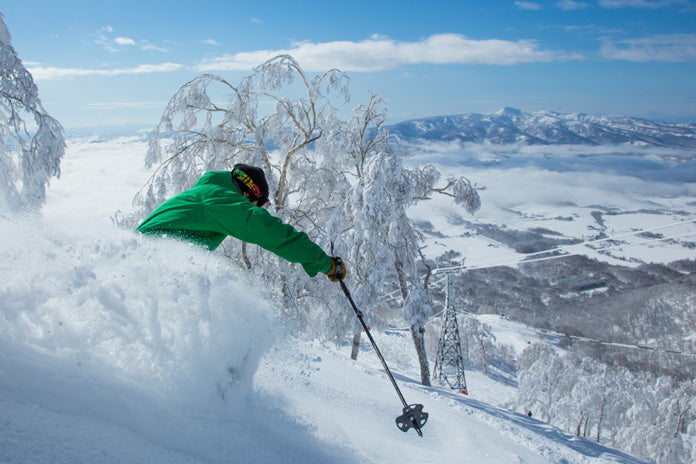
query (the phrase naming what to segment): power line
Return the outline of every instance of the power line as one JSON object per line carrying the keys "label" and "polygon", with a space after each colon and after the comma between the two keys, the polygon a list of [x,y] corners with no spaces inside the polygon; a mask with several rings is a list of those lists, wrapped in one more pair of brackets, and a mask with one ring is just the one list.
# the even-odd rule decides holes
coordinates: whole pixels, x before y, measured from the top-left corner
{"label": "power line", "polygon": [[[675,222],[668,224],[607,237],[582,242],[555,248],[522,255],[516,255],[485,261],[473,266],[463,265],[441,268],[437,268],[431,271],[433,275],[444,272],[450,272],[485,269],[503,266],[508,266],[525,263],[529,263],[548,260],[581,255],[581,252],[568,253],[533,259],[528,259],[531,257],[555,253],[560,253],[573,248],[585,247],[590,245],[638,235],[646,233],[692,223],[696,223],[696,217],[688,220]],[[652,239],[636,243],[623,243],[605,247],[595,250],[599,252],[626,246],[637,246],[662,241],[670,240],[687,236],[696,235],[696,232]],[[398,289],[379,298],[381,300],[392,299],[394,295],[399,293]],[[445,279],[444,277],[432,282],[434,285],[441,284]]]}
{"label": "power line", "polygon": [[[603,251],[630,246],[634,246],[643,245],[655,242],[664,241],[689,236],[696,235],[696,231],[693,232],[648,240],[635,243],[624,243],[600,248],[596,251]],[[579,255],[581,253],[577,252],[575,253],[571,253],[560,255],[556,255],[531,259],[526,259],[527,254],[521,260],[510,263],[513,264],[523,264],[550,260]],[[468,270],[483,269],[501,266],[500,264],[498,265],[464,267],[463,270]]]}
{"label": "power line", "polygon": [[[464,265],[445,268],[439,268],[432,271],[433,274],[444,272],[450,273],[458,271],[477,270],[517,264],[537,262],[579,255],[580,251],[549,256],[540,256],[551,253],[558,253],[570,249],[642,234],[654,231],[696,222],[696,218],[670,224],[584,242],[576,244],[519,256],[513,256],[481,263],[475,266],[468,266]],[[659,353],[696,358],[696,354],[674,350],[662,349],[645,345],[613,342],[572,335],[566,335],[546,330],[541,331],[533,329],[537,334],[552,335],[562,338],[568,338],[591,343],[624,348],[651,351]],[[617,248],[642,245],[696,235],[696,231],[664,237],[654,238],[634,243],[622,243],[600,248],[596,250],[600,252]],[[432,315],[433,319],[445,312],[445,308]],[[438,284],[447,279],[446,275],[443,279],[436,280],[433,284]],[[466,316],[474,318],[472,314],[460,312]],[[538,258],[528,259],[533,256],[539,256]],[[402,330],[396,328],[392,328],[389,330]]]}
{"label": "power line", "polygon": [[[529,259],[527,258],[553,253],[559,253],[574,248],[583,247],[594,244],[642,234],[668,228],[691,223],[696,223],[696,219],[690,219],[690,220],[678,222],[666,225],[634,231],[633,232],[592,240],[527,254],[511,256],[483,262],[474,266],[461,265],[444,268],[433,269],[432,274],[436,274],[442,272],[450,272],[460,270],[485,269],[494,267],[539,261],[577,255],[581,253],[569,253],[536,259]],[[658,238],[632,244],[628,243],[620,244],[612,246],[600,248],[599,251],[628,246],[634,246],[641,245],[657,241],[663,241],[696,234],[696,232],[666,237]]]}
{"label": "power line", "polygon": [[[511,265],[532,263],[581,255],[581,252],[577,252],[530,259],[526,259],[529,255],[517,256],[515,261],[506,262],[493,264],[494,263],[467,267],[465,265],[447,268],[439,268],[438,271],[455,272],[455,271],[462,272],[472,270],[479,270]],[[696,231],[688,233],[665,237],[647,240],[640,242],[630,244],[624,243],[602,248],[596,251],[604,251],[622,247],[643,245],[655,242],[664,241],[689,236],[696,235]],[[444,277],[433,281],[433,285],[441,284],[445,279]],[[550,250],[534,254],[544,254],[554,252],[557,250]],[[394,293],[388,295],[389,296]]]}
{"label": "power line", "polygon": [[[557,332],[544,329],[539,330],[532,327],[527,326],[528,330],[532,331],[538,335],[553,336],[560,338],[568,338],[589,343],[594,343],[609,346],[632,349],[651,351],[664,354],[668,354],[686,357],[696,358],[696,353],[685,352],[676,350],[664,349],[643,345],[627,343],[614,342],[586,337],[566,334],[562,334]],[[447,308],[444,308],[431,316],[431,320],[436,318],[444,314]],[[476,318],[474,314],[464,311],[459,311],[456,313],[471,318]],[[407,331],[411,329],[405,328],[390,327],[389,331]]]}
{"label": "power line", "polygon": [[[585,342],[624,348],[644,350],[667,354],[679,355],[680,356],[696,358],[696,354],[694,353],[665,349],[643,345],[628,343],[614,342],[587,337],[565,334],[563,334],[545,329],[540,329],[540,330],[527,326],[528,329],[534,332],[538,335],[551,336],[555,336],[559,338],[568,338]],[[458,313],[470,318],[476,318],[474,314],[464,311],[459,311]],[[445,312],[444,308],[433,315],[432,320]],[[401,330],[399,329],[389,329],[392,330]]]}
{"label": "power line", "polygon": [[602,340],[593,339],[588,337],[584,337],[571,335],[566,335],[551,333],[556,335],[586,342],[596,343],[599,344],[624,348],[646,350],[666,354],[670,354],[688,357],[696,358],[696,354],[692,353],[673,350],[662,349],[645,345],[632,344],[628,343],[611,342]]}

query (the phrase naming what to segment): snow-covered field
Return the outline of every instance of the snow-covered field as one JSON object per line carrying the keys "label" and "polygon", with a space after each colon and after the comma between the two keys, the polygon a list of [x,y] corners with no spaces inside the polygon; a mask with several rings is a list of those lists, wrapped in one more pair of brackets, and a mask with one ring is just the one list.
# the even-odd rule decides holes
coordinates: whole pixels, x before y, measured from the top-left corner
{"label": "snow-covered field", "polygon": [[[218,258],[185,244],[151,241],[114,227],[110,219],[116,210],[129,210],[131,197],[150,175],[141,167],[146,147],[142,140],[125,138],[105,142],[70,139],[60,178],[52,183],[41,218],[0,218],[0,276],[0,463],[320,463],[391,462],[520,464],[553,463],[637,463],[641,460],[562,432],[539,421],[505,409],[516,391],[475,372],[467,372],[469,397],[439,387],[427,388],[420,386],[418,365],[409,336],[399,330],[374,334],[409,403],[423,403],[430,417],[422,436],[397,430],[393,419],[401,413],[401,404],[368,343],[362,347],[358,361],[349,360],[349,349],[289,336],[276,303],[265,298],[263,290]],[[595,222],[590,213],[598,204],[619,208],[628,213],[605,217],[605,228],[613,235],[682,221],[690,217],[670,215],[669,211],[684,211],[694,218],[696,184],[652,182],[608,173],[581,175],[522,167],[517,169],[471,168],[443,162],[448,173],[464,175],[488,189],[481,192],[483,206],[477,220],[517,227],[543,227],[571,237],[582,237]],[[457,219],[467,215],[444,200],[414,208],[414,216],[431,221],[444,237],[429,237],[427,253],[437,258],[441,250],[458,249],[471,264],[508,259],[514,251],[465,232]],[[500,340],[520,350],[535,337],[534,332],[494,316],[482,316]],[[664,260],[696,257],[696,251],[676,244],[666,248],[629,247],[645,258]],[[675,233],[694,232],[694,223],[681,226]],[[573,215],[573,222],[553,219]]]}
{"label": "snow-covered field", "polygon": [[[474,184],[484,188],[480,192],[482,207],[476,214],[476,222],[490,224],[514,230],[547,229],[556,239],[569,238],[592,243],[602,232],[604,237],[615,239],[562,250],[622,265],[633,265],[642,262],[668,263],[676,260],[696,258],[696,177],[687,183],[673,173],[680,171],[678,159],[686,159],[686,153],[671,153],[671,161],[665,161],[652,174],[645,172],[636,173],[628,158],[640,161],[652,157],[652,152],[664,154],[665,149],[625,146],[615,147],[559,146],[527,147],[442,143],[413,148],[416,155],[411,161],[418,164],[434,162],[444,175],[465,176]],[[421,202],[410,210],[411,218],[432,223],[438,236],[427,236],[425,255],[433,260],[448,250],[457,250],[466,258],[465,265],[471,267],[516,263],[522,258],[514,249],[477,234],[461,222],[472,219],[451,201],[441,200]],[[610,166],[594,166],[588,159],[608,151],[619,152],[622,162]],[[637,234],[642,231],[661,235],[661,241],[652,241]],[[571,161],[559,167],[556,158],[582,160],[577,165]],[[492,162],[502,156],[504,161]],[[601,213],[601,224],[596,213]],[[668,169],[672,176],[664,175]]]}

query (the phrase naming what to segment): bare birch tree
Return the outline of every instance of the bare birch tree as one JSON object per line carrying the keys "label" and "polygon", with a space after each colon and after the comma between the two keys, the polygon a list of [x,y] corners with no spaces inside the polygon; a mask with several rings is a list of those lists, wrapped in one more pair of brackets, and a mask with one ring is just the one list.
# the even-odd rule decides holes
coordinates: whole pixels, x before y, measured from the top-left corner
{"label": "bare birch tree", "polygon": [[[406,213],[406,207],[435,193],[450,195],[472,212],[481,204],[476,190],[466,179],[450,179],[443,185],[439,185],[439,174],[433,166],[408,169],[403,166],[402,157],[390,151],[385,104],[378,95],[371,95],[367,104],[355,106],[346,122],[340,119],[339,103],[345,104],[349,98],[348,77],[337,69],[312,77],[308,76],[291,56],[278,56],[256,68],[252,74],[234,86],[219,76],[203,75],[182,86],[169,103],[158,126],[151,135],[146,164],[157,169],[135,200],[138,211],[129,219],[131,225],[145,216],[166,198],[192,186],[203,173],[210,170],[225,170],[240,162],[262,166],[268,174],[273,213],[307,233],[328,251],[331,242],[338,244],[337,252],[348,263],[355,299],[374,323],[381,320],[373,303],[389,289],[399,288],[404,304],[404,314],[413,326],[414,341],[421,360],[423,383],[430,383],[423,334],[429,311],[427,289],[413,291],[421,285],[416,268],[421,237]],[[235,241],[223,245],[228,255],[266,280],[283,301],[282,307],[316,332],[339,339],[352,327],[355,333],[355,319],[344,305],[337,304],[335,289],[292,269],[292,265],[255,247],[247,247]]]}
{"label": "bare birch tree", "polygon": [[65,152],[65,146],[62,126],[45,111],[39,98],[37,88],[30,73],[26,70],[11,44],[11,36],[4,22],[4,17],[0,13],[0,206],[4,206],[11,211],[36,211],[45,203],[47,186],[51,177],[58,177],[60,173],[60,161]]}

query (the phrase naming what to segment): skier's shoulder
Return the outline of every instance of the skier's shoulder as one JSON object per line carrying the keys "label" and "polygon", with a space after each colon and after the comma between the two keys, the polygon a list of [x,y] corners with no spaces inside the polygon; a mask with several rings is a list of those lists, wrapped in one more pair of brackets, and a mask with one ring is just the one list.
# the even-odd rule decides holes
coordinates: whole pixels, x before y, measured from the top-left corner
{"label": "skier's shoulder", "polygon": [[201,176],[196,183],[195,187],[206,185],[214,185],[227,188],[233,188],[234,182],[233,184],[232,176],[230,171],[208,171]]}
{"label": "skier's shoulder", "polygon": [[241,196],[239,189],[234,182],[229,171],[211,171],[202,175],[191,190],[202,199],[211,199],[216,198],[227,201]]}

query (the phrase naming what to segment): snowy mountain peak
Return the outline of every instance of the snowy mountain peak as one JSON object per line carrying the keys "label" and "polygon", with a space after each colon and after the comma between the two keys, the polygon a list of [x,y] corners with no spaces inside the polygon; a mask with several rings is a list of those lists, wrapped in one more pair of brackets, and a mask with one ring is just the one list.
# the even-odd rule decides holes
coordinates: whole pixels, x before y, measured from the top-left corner
{"label": "snowy mountain peak", "polygon": [[634,144],[681,148],[696,148],[696,125],[658,122],[623,116],[590,115],[581,113],[560,113],[552,111],[540,111],[533,113],[526,113],[514,108],[506,107],[497,111],[485,114],[473,113],[425,118],[407,121],[393,125],[390,129],[391,133],[406,141],[416,139],[501,144],[520,143],[532,145],[566,144],[585,145]]}
{"label": "snowy mountain peak", "polygon": [[521,110],[515,108],[509,107],[505,107],[493,113],[490,114],[500,117],[505,116],[509,117],[512,116],[519,116],[523,114]]}
{"label": "snowy mountain peak", "polygon": [[11,42],[11,35],[8,29],[4,23],[4,14],[3,16],[1,12],[0,15],[0,42],[4,45],[9,46]]}

